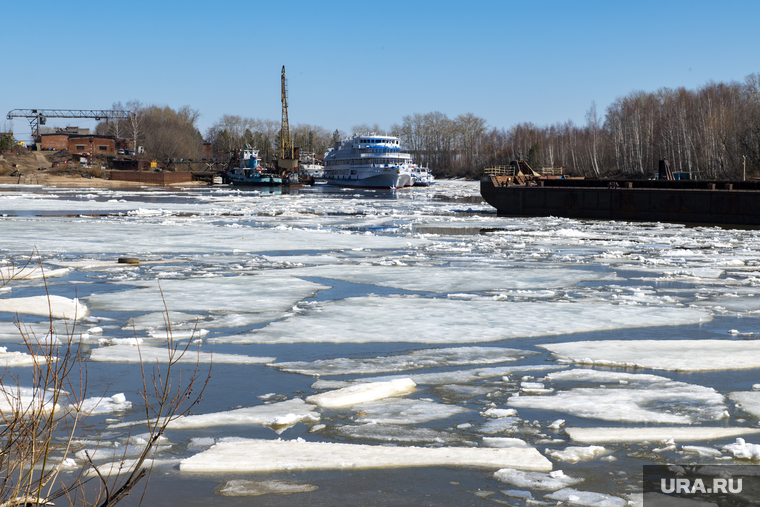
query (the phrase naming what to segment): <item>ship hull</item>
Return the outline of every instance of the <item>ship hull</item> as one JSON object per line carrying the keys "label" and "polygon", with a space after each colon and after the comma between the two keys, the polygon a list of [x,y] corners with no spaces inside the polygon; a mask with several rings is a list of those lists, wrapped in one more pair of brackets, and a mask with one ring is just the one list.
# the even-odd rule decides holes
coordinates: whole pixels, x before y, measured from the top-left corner
{"label": "ship hull", "polygon": [[368,177],[359,179],[326,178],[327,184],[354,188],[379,189],[395,189],[412,186],[412,182],[411,177],[407,174],[399,174],[395,172],[391,173],[383,173]]}
{"label": "ship hull", "polygon": [[496,209],[499,215],[510,216],[554,216],[563,218],[664,222],[696,224],[741,225],[754,226],[760,225],[760,188],[756,182],[657,181],[599,180],[546,180],[534,185],[500,185],[497,179],[487,175],[481,179],[480,188],[483,199]]}

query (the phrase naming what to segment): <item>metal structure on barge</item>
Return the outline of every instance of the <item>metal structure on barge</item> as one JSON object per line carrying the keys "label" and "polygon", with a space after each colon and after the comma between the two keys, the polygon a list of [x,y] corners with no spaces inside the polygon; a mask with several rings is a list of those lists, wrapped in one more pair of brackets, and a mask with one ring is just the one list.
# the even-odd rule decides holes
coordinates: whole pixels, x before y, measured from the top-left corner
{"label": "metal structure on barge", "polygon": [[552,216],[579,219],[589,219],[666,222],[696,224],[760,226],[760,181],[669,180],[662,160],[660,173],[667,177],[654,180],[569,178],[561,175],[541,174],[534,171],[523,161],[515,161],[509,166],[487,168],[480,182],[480,192],[485,201],[496,209],[500,216]]}

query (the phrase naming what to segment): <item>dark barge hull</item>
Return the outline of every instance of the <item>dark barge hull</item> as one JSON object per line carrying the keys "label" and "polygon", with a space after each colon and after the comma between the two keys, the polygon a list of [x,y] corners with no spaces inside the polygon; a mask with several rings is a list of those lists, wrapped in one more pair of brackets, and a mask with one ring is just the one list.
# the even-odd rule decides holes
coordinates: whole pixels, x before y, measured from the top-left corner
{"label": "dark barge hull", "polygon": [[760,225],[760,186],[757,181],[745,182],[687,180],[611,180],[589,179],[548,179],[537,181],[529,185],[510,185],[497,176],[485,175],[480,182],[481,196],[503,216],[553,216],[580,219],[589,219],[756,226]]}

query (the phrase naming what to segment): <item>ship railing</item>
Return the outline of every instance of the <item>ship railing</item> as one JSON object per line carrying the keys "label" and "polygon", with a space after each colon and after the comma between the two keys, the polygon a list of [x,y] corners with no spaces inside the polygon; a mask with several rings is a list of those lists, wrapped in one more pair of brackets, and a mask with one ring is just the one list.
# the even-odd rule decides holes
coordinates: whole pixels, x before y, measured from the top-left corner
{"label": "ship railing", "polygon": [[563,167],[543,167],[538,171],[541,176],[563,176]]}
{"label": "ship railing", "polygon": [[515,174],[513,166],[509,165],[510,166],[495,166],[489,167],[484,169],[484,173],[489,175],[502,176],[514,176]]}

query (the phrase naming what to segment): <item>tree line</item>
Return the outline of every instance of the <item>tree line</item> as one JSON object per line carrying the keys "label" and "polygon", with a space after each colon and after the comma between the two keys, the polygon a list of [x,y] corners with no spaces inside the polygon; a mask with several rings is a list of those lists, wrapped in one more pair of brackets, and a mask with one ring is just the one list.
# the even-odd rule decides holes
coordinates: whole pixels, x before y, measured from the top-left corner
{"label": "tree line", "polygon": [[[485,167],[508,164],[519,157],[535,168],[562,168],[567,175],[647,178],[657,171],[659,159],[667,159],[675,172],[689,172],[701,179],[741,178],[746,163],[746,174],[760,173],[760,74],[751,74],[743,82],[709,83],[695,90],[663,88],[655,92],[636,91],[618,98],[600,114],[593,102],[585,115],[585,124],[577,125],[570,120],[543,127],[526,121],[506,129],[489,126],[486,120],[469,113],[452,118],[441,112],[417,113],[405,116],[387,130],[367,124],[353,126],[352,133],[386,132],[400,138],[403,147],[412,154],[418,165],[430,167],[436,176],[478,178]],[[280,121],[224,114],[202,136],[197,127],[199,112],[187,106],[176,110],[163,106],[145,106],[133,100],[123,107],[119,102],[113,106],[134,112],[129,119],[97,125],[99,132],[132,138],[136,145],[142,145],[149,156],[158,159],[196,159],[204,156],[203,143],[210,144],[211,157],[220,158],[248,145],[258,150],[265,163],[274,160],[279,152]],[[290,129],[294,144],[304,151],[322,154],[348,134],[338,129],[332,130],[316,125],[295,124]]]}

